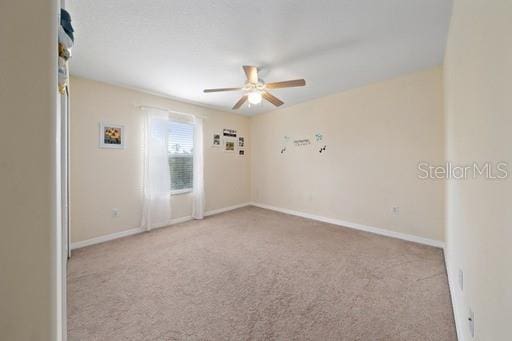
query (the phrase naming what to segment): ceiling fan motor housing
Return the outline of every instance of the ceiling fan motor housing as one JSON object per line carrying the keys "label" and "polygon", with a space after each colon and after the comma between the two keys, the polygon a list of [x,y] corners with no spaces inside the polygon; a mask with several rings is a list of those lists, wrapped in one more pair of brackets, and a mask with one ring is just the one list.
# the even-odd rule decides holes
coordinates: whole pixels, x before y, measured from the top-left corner
{"label": "ceiling fan motor housing", "polygon": [[262,81],[264,80],[259,79],[257,83],[246,82],[243,89],[247,91],[260,90],[264,90],[265,86],[265,83]]}

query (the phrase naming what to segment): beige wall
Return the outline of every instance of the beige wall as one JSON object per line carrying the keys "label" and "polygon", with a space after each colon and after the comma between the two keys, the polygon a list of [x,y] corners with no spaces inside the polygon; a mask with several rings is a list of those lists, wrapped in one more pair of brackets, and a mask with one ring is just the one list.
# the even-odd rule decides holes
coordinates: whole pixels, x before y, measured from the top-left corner
{"label": "beige wall", "polygon": [[[250,153],[249,118],[240,115],[223,112],[183,103],[133,90],[85,79],[73,77],[71,81],[71,230],[72,243],[140,227],[142,207],[142,148],[144,113],[136,107],[141,105],[162,107],[177,111],[206,116],[204,123],[204,149],[206,210],[209,211],[250,202]],[[210,148],[211,138],[214,132],[222,132],[223,127],[235,129],[247,140],[247,155],[243,157],[224,152],[218,148]],[[101,121],[125,125],[127,137],[125,150],[103,149],[98,148],[98,125]],[[172,197],[172,218],[191,216],[191,194],[181,194]],[[118,208],[120,217],[112,217],[112,208]]]}
{"label": "beige wall", "polygon": [[[444,135],[442,97],[442,73],[439,67],[300,104],[251,118],[252,154],[252,194],[254,202],[273,206],[437,240],[444,240],[444,185],[442,181],[436,182],[418,180],[416,166],[422,160],[440,163],[444,160]],[[295,147],[292,142],[284,154],[280,153],[284,135],[295,139],[308,138],[313,141],[316,133],[323,133],[327,147],[325,154],[318,153],[320,145],[313,142],[311,146]],[[393,215],[392,207],[399,207],[400,215]]]}
{"label": "beige wall", "polygon": [[56,82],[57,44],[56,40],[57,26],[57,5],[55,0],[27,1],[0,1],[0,40],[2,44],[0,55],[0,213],[1,220],[0,255],[0,339],[16,341],[32,340],[51,341],[57,340],[57,283],[56,238],[57,234],[55,174],[56,170],[56,123],[57,87]]}
{"label": "beige wall", "polygon": [[[502,161],[511,162],[512,150],[511,134],[512,130],[512,46],[510,38],[512,31],[512,2],[508,0],[485,1],[481,0],[455,0],[445,60],[445,84],[447,159],[455,163],[469,162]],[[480,180],[449,181],[447,188],[447,249],[448,267],[454,293],[454,304],[461,340],[470,340],[467,320],[470,307],[475,313],[475,340],[510,340],[512,333],[510,326],[512,312],[512,180],[494,181]],[[458,269],[464,270],[464,288],[462,292],[458,287]]]}

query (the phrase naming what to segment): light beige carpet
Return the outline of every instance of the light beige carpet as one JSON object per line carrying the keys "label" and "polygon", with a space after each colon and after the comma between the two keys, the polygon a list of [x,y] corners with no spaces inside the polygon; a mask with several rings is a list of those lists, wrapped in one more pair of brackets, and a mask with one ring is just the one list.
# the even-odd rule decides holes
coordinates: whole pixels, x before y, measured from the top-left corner
{"label": "light beige carpet", "polygon": [[248,207],[206,218],[202,221],[193,221],[75,251],[69,265],[68,292],[68,324],[70,340],[364,340],[456,340],[450,300],[442,253],[440,249],[384,237],[252,207]]}

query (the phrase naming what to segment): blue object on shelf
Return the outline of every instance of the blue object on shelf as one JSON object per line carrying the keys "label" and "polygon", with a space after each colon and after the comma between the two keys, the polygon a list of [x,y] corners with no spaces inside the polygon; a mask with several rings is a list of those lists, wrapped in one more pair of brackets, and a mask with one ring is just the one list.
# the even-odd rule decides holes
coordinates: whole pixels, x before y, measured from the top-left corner
{"label": "blue object on shelf", "polygon": [[61,9],[61,18],[60,23],[66,33],[71,39],[73,42],[74,40],[74,36],[73,34],[74,30],[71,23],[71,17],[69,13],[65,9]]}

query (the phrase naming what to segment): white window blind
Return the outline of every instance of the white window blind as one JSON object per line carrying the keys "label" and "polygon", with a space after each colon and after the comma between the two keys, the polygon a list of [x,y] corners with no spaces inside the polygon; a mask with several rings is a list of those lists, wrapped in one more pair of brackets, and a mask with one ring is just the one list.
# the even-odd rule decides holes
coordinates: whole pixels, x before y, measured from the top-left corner
{"label": "white window blind", "polygon": [[177,192],[181,191],[192,190],[193,184],[193,140],[194,126],[191,124],[173,121],[171,121],[170,125],[168,141],[169,160],[169,164],[171,183],[171,191]]}

